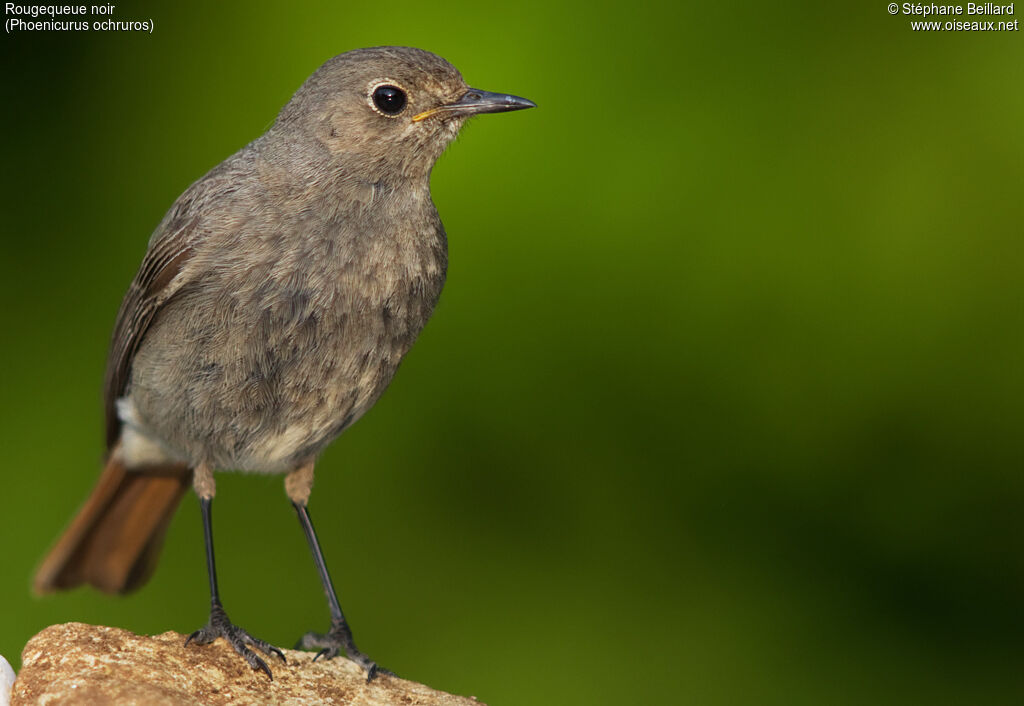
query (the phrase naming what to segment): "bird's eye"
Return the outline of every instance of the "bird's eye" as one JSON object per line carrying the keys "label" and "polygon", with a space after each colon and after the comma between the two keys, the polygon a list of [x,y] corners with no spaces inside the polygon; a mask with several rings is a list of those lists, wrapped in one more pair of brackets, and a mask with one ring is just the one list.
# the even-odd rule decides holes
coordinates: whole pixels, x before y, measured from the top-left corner
{"label": "bird's eye", "polygon": [[373,103],[381,112],[387,115],[392,116],[398,115],[406,107],[407,99],[405,92],[396,86],[384,84],[375,88],[372,94]]}

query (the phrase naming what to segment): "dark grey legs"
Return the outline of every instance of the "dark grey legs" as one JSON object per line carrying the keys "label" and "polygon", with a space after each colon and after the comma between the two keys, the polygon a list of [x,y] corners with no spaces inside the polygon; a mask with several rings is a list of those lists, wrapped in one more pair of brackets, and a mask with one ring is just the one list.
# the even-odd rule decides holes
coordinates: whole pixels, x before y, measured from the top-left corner
{"label": "dark grey legs", "polygon": [[350,629],[341,608],[331,579],[306,505],[298,502],[293,503],[310,548],[328,602],[331,618],[331,627],[326,634],[309,632],[302,636],[296,647],[304,649],[320,649],[313,661],[322,657],[330,659],[344,651],[347,657],[366,669],[368,682],[380,673],[391,674],[382,668],[356,648]]}
{"label": "dark grey legs", "polygon": [[239,655],[245,659],[253,669],[261,670],[272,680],[273,676],[266,662],[249,648],[254,647],[269,656],[275,655],[285,662],[284,654],[277,648],[252,636],[244,630],[231,623],[220,601],[216,572],[212,531],[212,497],[200,497],[211,599],[210,615],[207,625],[191,634],[186,641],[186,645],[192,642],[202,645],[210,643],[219,637],[224,637]]}

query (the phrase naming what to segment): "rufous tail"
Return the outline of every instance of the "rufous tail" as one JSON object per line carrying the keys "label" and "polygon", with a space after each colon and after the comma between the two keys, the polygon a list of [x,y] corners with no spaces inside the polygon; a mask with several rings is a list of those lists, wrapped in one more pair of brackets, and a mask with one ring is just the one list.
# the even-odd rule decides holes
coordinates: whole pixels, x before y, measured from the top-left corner
{"label": "rufous tail", "polygon": [[127,469],[120,459],[119,449],[115,447],[92,493],[43,561],[35,574],[33,587],[38,594],[73,588],[82,584],[89,584],[106,593],[128,593],[143,585],[154,571],[167,528],[181,499],[190,486],[192,473],[185,465],[170,463],[141,470]]}

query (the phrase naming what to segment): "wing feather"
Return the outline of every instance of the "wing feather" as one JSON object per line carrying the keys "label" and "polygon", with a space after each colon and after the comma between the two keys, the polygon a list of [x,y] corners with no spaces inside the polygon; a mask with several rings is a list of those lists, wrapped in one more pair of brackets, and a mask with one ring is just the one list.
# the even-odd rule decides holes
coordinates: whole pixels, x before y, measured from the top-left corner
{"label": "wing feather", "polygon": [[145,257],[121,305],[115,326],[106,370],[105,391],[106,440],[108,452],[114,447],[120,434],[121,423],[116,410],[117,399],[123,395],[129,379],[133,358],[151,323],[160,309],[186,281],[186,265],[194,253],[199,217],[188,218],[178,204],[168,215],[152,239]]}

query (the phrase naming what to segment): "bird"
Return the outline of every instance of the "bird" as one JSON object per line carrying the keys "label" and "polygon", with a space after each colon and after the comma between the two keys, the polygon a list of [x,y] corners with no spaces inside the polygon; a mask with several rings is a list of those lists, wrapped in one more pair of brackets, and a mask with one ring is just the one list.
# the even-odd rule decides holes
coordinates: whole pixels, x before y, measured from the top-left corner
{"label": "bird", "polygon": [[330,626],[326,633],[306,632],[296,646],[319,650],[315,659],[345,654],[365,670],[367,682],[385,671],[358,649],[334,588],[308,508],[318,455],[377,402],[435,308],[445,280],[448,257],[447,235],[430,195],[430,174],[436,161],[471,116],[537,107],[526,98],[470,88],[454,65],[433,53],[409,47],[384,46],[348,51],[325,62],[298,89],[266,132],[193,183],[172,205],[155,230],[117,316],[105,376],[106,455],[104,468],[90,495],[38,567],[32,586],[41,594],[88,584],[106,593],[123,594],[141,587],[153,574],[171,517],[191,486],[201,509],[210,599],[209,620],[184,643],[207,644],[222,636],[251,667],[274,679],[265,657],[285,659],[282,651],[231,622],[224,608],[218,585],[213,542],[212,502],[216,493],[215,471],[284,475],[284,488],[300,522],[328,601]]}

